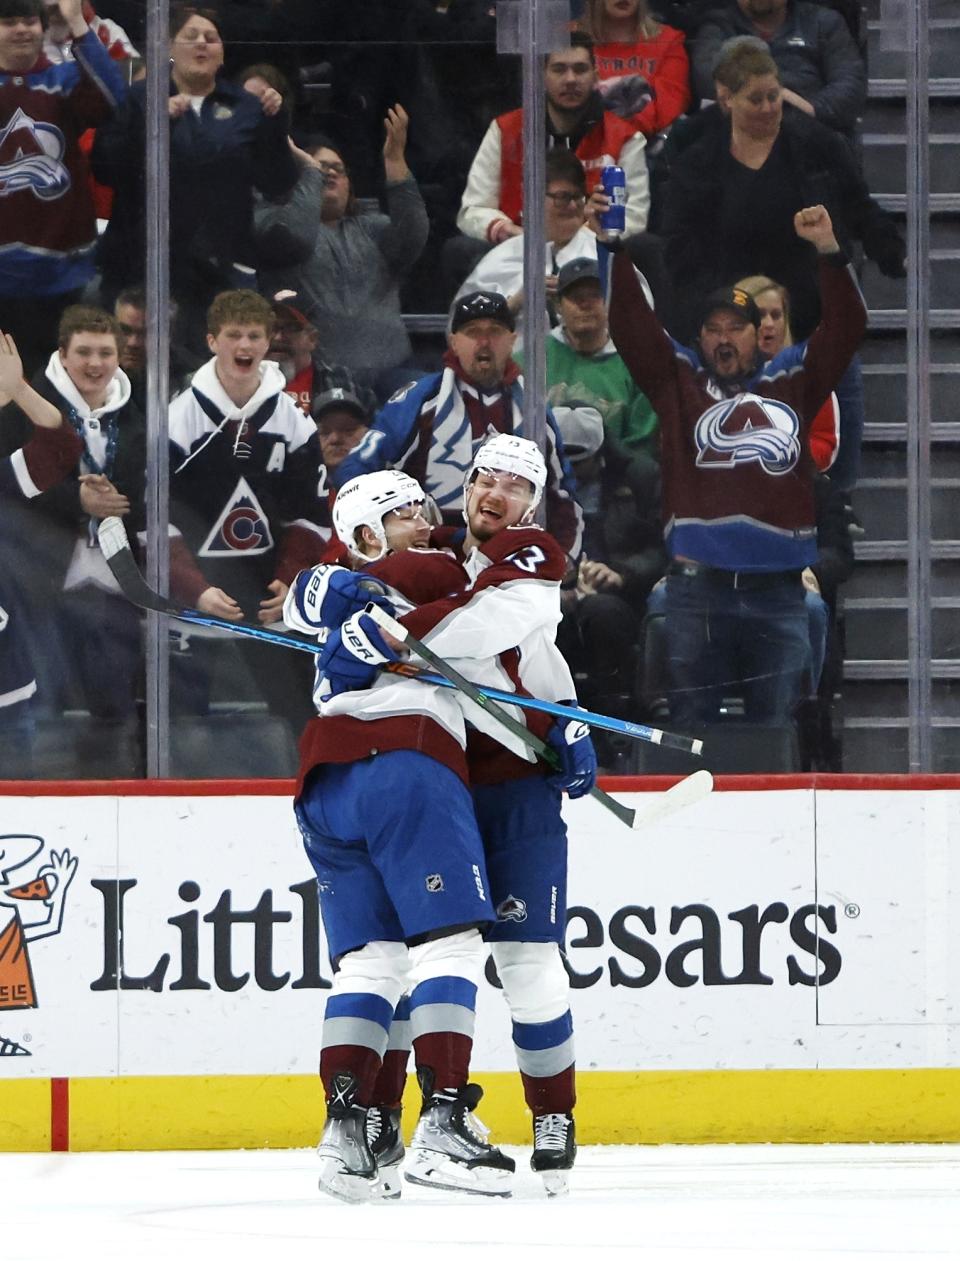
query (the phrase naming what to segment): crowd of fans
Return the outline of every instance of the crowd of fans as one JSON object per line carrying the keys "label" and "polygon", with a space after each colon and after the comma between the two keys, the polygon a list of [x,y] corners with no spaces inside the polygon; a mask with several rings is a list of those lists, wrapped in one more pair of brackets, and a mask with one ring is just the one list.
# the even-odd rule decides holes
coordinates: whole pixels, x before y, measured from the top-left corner
{"label": "crowd of fans", "polygon": [[[219,617],[274,623],[296,569],[332,555],[330,504],[338,486],[361,471],[400,466],[420,480],[446,524],[458,524],[461,482],[480,438],[522,427],[523,328],[540,319],[547,331],[548,479],[545,522],[570,556],[559,639],[587,705],[616,715],[703,727],[742,713],[746,721],[792,728],[803,705],[827,705],[838,676],[837,593],[852,569],[856,487],[864,414],[855,302],[835,278],[838,259],[904,276],[904,240],[864,183],[856,130],[867,92],[859,4],[835,0],[571,0],[570,44],[546,55],[546,311],[527,310],[523,290],[523,115],[516,58],[498,57],[492,0],[363,0],[232,0],[216,9],[175,7],[170,32],[170,473],[172,594]],[[26,376],[78,434],[85,451],[68,480],[6,511],[0,553],[7,610],[0,612],[0,654],[32,645],[34,680],[0,681],[0,727],[28,751],[35,720],[80,712],[105,723],[143,722],[143,657],[139,614],[121,598],[97,547],[97,521],[119,514],[139,555],[146,536],[146,170],[152,150],[146,122],[144,5],[124,1],[0,0],[0,329],[13,337]],[[230,695],[240,660],[261,705],[297,730],[309,700],[309,669],[296,653],[230,644],[196,637],[180,641],[171,683],[175,714],[202,717]],[[626,172],[626,227],[620,239],[605,238],[600,170],[613,164]],[[23,446],[31,425],[15,401],[0,398],[0,457]],[[715,402],[753,399],[751,416],[713,418],[710,441],[693,440]],[[835,741],[808,739],[804,762],[840,770]],[[726,514],[719,523],[709,462],[738,465],[721,492]],[[600,739],[606,768],[628,768],[628,749]],[[775,441],[739,441],[765,428]]]}

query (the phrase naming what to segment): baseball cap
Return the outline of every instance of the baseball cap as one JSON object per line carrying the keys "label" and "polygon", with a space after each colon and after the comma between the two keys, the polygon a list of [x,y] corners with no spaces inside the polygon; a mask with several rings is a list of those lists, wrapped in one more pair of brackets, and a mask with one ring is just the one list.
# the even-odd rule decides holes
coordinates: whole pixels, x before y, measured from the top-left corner
{"label": "baseball cap", "polygon": [[294,303],[298,295],[290,291],[282,291],[275,296],[271,303],[275,316],[286,316],[291,319],[302,328],[313,328],[312,324],[306,316]]}
{"label": "baseball cap", "polygon": [[572,260],[561,267],[557,277],[557,293],[561,294],[570,286],[582,280],[589,279],[599,281],[599,267],[596,260],[588,257],[581,257]]}
{"label": "baseball cap", "polygon": [[370,415],[356,394],[351,391],[341,387],[334,387],[319,395],[312,405],[311,412],[313,418],[318,421],[327,412],[333,410],[339,410],[351,412],[369,424]]}
{"label": "baseball cap", "polygon": [[497,321],[511,331],[515,329],[515,322],[505,297],[501,293],[490,291],[476,291],[464,295],[455,302],[451,311],[450,331],[454,333],[466,324],[474,320],[485,319]]}
{"label": "baseball cap", "polygon": [[554,406],[553,411],[563,441],[565,454],[573,465],[596,454],[602,446],[604,439],[604,430],[602,417],[596,408],[588,405],[568,406]]}
{"label": "baseball cap", "polygon": [[702,325],[713,312],[719,310],[726,310],[744,318],[758,329],[761,319],[759,310],[753,299],[745,290],[735,287],[727,287],[716,290],[707,297],[701,307],[700,324]]}

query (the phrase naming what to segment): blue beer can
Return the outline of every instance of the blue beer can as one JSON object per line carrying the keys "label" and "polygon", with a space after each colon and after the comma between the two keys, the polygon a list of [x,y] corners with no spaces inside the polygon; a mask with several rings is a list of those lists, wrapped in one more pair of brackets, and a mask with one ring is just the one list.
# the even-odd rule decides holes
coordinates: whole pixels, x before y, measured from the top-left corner
{"label": "blue beer can", "polygon": [[599,216],[600,225],[607,233],[622,233],[625,229],[626,189],[625,173],[622,167],[614,165],[602,167],[600,175],[601,188],[610,201],[610,208]]}

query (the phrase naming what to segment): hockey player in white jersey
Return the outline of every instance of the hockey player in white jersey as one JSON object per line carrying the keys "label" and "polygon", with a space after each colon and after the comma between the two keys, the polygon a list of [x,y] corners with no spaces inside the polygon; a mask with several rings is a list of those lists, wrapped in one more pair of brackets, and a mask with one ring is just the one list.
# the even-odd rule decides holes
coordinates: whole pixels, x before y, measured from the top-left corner
{"label": "hockey player in white jersey", "polygon": [[[335,631],[320,658],[315,695],[319,713],[304,732],[296,811],[308,854],[317,874],[320,907],[335,975],[325,1012],[320,1068],[327,1104],[327,1118],[320,1144],[320,1189],[351,1201],[392,1195],[391,1182],[381,1177],[366,1138],[367,1109],[387,1045],[390,1023],[402,995],[409,991],[414,1053],[425,1091],[424,1112],[443,1135],[447,1149],[433,1152],[433,1164],[455,1168],[458,1188],[487,1196],[508,1194],[514,1161],[486,1142],[469,1117],[482,1092],[468,1081],[475,1001],[486,955],[479,930],[493,921],[481,844],[466,784],[465,727],[454,695],[379,671],[379,665],[397,657],[369,618],[360,614]],[[285,616],[289,624],[311,631],[350,612],[336,579],[351,576],[340,568],[324,567],[304,573],[288,594]],[[378,488],[377,531],[385,514],[394,515],[407,544],[425,535],[408,487],[388,485],[402,475],[376,474],[388,484]],[[429,593],[446,592],[459,572],[454,560],[437,553],[446,575]],[[364,591],[353,606],[362,608],[371,596]],[[340,517],[351,505],[347,494]]]}
{"label": "hockey player in white jersey", "polygon": [[[596,762],[585,727],[526,714],[522,716],[561,753],[565,774],[548,777],[524,745],[504,749],[505,729],[461,698],[467,720],[488,729],[471,733],[468,756],[488,861],[498,874],[490,879],[499,918],[491,933],[494,955],[512,1013],[514,1038],[528,1105],[534,1115],[534,1164],[553,1193],[564,1189],[575,1150],[572,1111],[575,1102],[572,1034],[567,979],[558,948],[565,925],[566,837],[559,810],[561,786],[577,797],[592,787]],[[561,549],[549,535],[525,524],[533,515],[545,475],[541,455],[533,443],[503,435],[488,441],[475,461],[465,487],[466,532],[435,532],[468,554],[457,591],[424,606],[434,572],[441,584],[453,581],[453,570],[424,555],[393,556],[366,569],[422,605],[403,619],[411,629],[473,679],[510,689],[530,682],[535,693],[561,699],[573,696],[573,682],[552,641],[559,614],[558,586],[566,563]],[[401,1004],[368,1116],[372,1145],[381,1165],[381,1176],[400,1190],[392,1171],[404,1154],[399,1134],[399,1105],[408,1059],[402,1033],[406,1014]],[[358,557],[369,560],[409,543],[390,536],[372,480],[405,475],[381,473],[359,478],[345,488],[334,514],[339,535]],[[412,1180],[445,1185],[416,1140],[404,1175]],[[349,575],[329,568],[299,582],[295,590],[333,581],[344,595],[352,588]],[[291,625],[316,628],[315,606]],[[430,1140],[422,1119],[416,1138]]]}

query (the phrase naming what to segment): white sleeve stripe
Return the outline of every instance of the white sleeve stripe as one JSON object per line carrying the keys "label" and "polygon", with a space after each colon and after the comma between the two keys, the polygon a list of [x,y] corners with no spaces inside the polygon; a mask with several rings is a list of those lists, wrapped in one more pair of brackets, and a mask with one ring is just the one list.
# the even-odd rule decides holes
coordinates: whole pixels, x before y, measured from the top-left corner
{"label": "white sleeve stripe", "polygon": [[19,448],[10,456],[10,465],[22,494],[27,498],[34,498],[42,493],[33,481],[29,473],[23,449]]}

